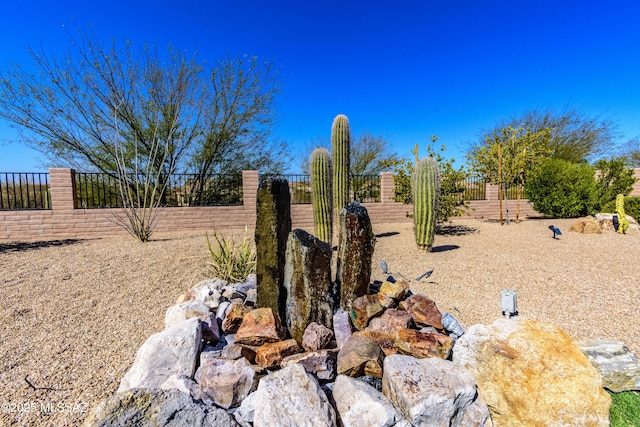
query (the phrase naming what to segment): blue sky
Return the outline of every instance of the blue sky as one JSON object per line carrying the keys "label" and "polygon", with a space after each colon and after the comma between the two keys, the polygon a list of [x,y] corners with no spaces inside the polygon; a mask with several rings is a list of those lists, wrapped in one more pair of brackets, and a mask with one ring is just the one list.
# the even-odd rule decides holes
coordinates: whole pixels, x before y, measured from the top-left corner
{"label": "blue sky", "polygon": [[[199,58],[214,61],[225,55],[254,55],[278,63],[284,85],[274,137],[289,142],[295,150],[329,135],[332,119],[338,114],[347,114],[355,136],[366,131],[387,137],[397,154],[410,158],[414,144],[420,144],[422,156],[431,135],[437,134],[447,147],[446,155],[462,163],[464,150],[480,133],[502,119],[535,108],[562,108],[567,105],[591,115],[602,115],[617,122],[626,140],[640,135],[640,4],[635,1],[530,1],[526,0],[444,1],[213,1],[190,0],[176,1],[38,1],[3,3],[0,19],[0,64],[17,63],[28,66],[27,45],[61,56],[67,49],[68,37],[63,26],[85,28],[91,23],[97,36],[104,41],[127,39],[139,46],[146,42],[198,53]],[[17,139],[17,133],[4,122],[0,126],[0,171],[44,171],[40,154],[18,143],[6,143]]]}

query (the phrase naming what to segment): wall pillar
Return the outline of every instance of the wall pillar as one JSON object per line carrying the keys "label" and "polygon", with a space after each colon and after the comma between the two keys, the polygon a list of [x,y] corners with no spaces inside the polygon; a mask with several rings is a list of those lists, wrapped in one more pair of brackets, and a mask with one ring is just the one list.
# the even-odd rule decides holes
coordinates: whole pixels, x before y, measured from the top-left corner
{"label": "wall pillar", "polygon": [[51,208],[53,211],[68,210],[74,210],[76,206],[75,170],[67,168],[50,168],[49,171],[50,186]]}
{"label": "wall pillar", "polygon": [[251,228],[255,227],[257,212],[257,193],[259,185],[259,172],[256,170],[242,170],[243,190],[243,206],[248,224],[247,225]]}
{"label": "wall pillar", "polygon": [[390,203],[395,202],[395,189],[394,172],[382,172],[380,175],[380,199],[381,203]]}

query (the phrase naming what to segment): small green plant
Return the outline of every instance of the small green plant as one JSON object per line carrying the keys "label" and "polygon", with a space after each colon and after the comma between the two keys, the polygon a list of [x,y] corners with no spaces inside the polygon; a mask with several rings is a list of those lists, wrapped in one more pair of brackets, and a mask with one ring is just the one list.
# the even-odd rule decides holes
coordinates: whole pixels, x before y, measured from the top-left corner
{"label": "small green plant", "polygon": [[[624,197],[624,209],[626,214],[632,216],[636,221],[640,221],[640,197],[635,196],[633,197]],[[606,213],[614,213],[616,209],[616,204],[614,199],[604,205],[601,209],[601,212]]]}
{"label": "small green plant", "polygon": [[252,240],[248,238],[248,230],[245,226],[245,232],[242,241],[236,242],[233,238],[227,239],[214,229],[213,234],[216,247],[214,248],[207,232],[206,235],[207,245],[212,259],[211,263],[215,277],[230,282],[243,282],[248,275],[255,272],[256,260],[256,252]]}
{"label": "small green plant", "polygon": [[640,392],[632,391],[633,392],[610,393],[612,400],[612,404],[610,408],[610,423],[611,427],[631,427],[640,426]]}

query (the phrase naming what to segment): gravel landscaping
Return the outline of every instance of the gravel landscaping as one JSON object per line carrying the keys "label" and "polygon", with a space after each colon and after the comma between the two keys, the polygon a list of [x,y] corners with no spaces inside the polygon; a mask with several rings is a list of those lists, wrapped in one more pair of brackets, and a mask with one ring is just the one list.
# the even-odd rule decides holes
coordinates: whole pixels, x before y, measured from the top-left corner
{"label": "gravel landscaping", "polygon": [[[180,294],[202,279],[210,277],[209,257],[204,232],[156,233],[150,243],[142,244],[128,236],[83,240],[12,242],[0,241],[0,354],[0,425],[79,425],[93,406],[116,390],[120,381],[133,362],[138,349],[149,336],[163,329],[164,313]],[[493,222],[464,219],[440,227],[432,254],[419,252],[416,247],[411,224],[373,224],[377,238],[372,279],[382,280],[386,277],[376,265],[384,259],[395,278],[406,278],[415,292],[424,292],[435,301],[442,312],[449,311],[466,327],[479,323],[490,323],[500,316],[500,289],[516,289],[520,315],[551,322],[563,328],[575,339],[596,338],[624,341],[635,354],[640,354],[640,271],[636,263],[640,256],[640,234],[621,235],[611,232],[598,235],[585,235],[567,231],[573,220],[529,220],[506,226]],[[547,227],[553,224],[564,233],[556,241]],[[433,275],[417,282],[417,277],[433,268]]]}

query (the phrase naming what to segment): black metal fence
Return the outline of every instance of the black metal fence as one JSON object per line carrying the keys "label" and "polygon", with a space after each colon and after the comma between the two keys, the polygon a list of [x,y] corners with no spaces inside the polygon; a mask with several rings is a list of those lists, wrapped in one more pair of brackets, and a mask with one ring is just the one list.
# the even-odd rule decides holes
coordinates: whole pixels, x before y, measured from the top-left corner
{"label": "black metal fence", "polygon": [[[362,203],[373,203],[381,201],[380,192],[380,175],[360,175],[360,176],[350,176],[350,200],[356,200]],[[260,176],[260,182],[270,179],[286,179],[290,188],[291,204],[311,204],[311,180],[310,175],[298,174],[284,174],[272,175],[266,174]]]}
{"label": "black metal fence", "polygon": [[49,186],[49,173],[17,173],[2,172],[0,175],[0,210],[47,209],[51,209]]}
{"label": "black metal fence", "polygon": [[486,182],[478,178],[469,178],[460,186],[464,186],[464,190],[460,197],[465,201],[486,200]]}
{"label": "black metal fence", "polygon": [[[174,174],[170,176],[165,190],[160,199],[160,206],[169,207],[242,205],[243,197],[242,174],[215,174],[205,177],[195,174]],[[122,207],[123,203],[118,180],[115,176],[104,173],[75,173],[76,196],[76,207],[85,209]],[[128,189],[135,197],[144,187],[144,176],[129,176]]]}

